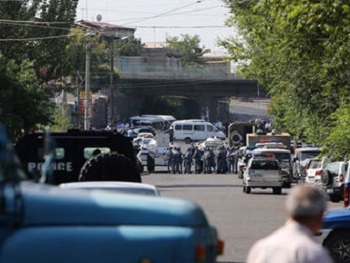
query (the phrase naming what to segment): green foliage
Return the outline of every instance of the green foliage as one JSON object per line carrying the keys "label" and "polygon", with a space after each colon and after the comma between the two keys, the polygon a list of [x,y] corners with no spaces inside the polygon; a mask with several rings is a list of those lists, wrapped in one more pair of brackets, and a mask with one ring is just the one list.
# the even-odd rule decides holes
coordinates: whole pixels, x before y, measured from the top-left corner
{"label": "green foliage", "polygon": [[44,125],[49,123],[50,115],[50,109],[52,108],[52,104],[43,89],[41,84],[37,79],[34,71],[32,62],[24,61],[19,67],[12,61],[7,61],[1,57],[0,62],[0,123],[4,124],[11,138],[17,138],[21,133],[21,129],[28,130],[41,124]]}
{"label": "green foliage", "polygon": [[66,131],[70,128],[71,128],[70,120],[67,114],[68,105],[65,103],[61,103],[60,105],[56,105],[56,106],[54,109],[52,117],[53,121],[53,125],[49,129],[53,132],[59,132]]}
{"label": "green foliage", "polygon": [[[350,10],[349,1],[341,0],[324,1],[318,0],[309,1],[297,0],[284,1],[280,0],[248,0],[244,1],[232,0],[223,0],[231,10],[232,16],[227,20],[227,24],[237,28],[241,37],[221,40],[220,44],[226,48],[235,61],[243,62],[238,71],[247,77],[258,79],[261,85],[266,87],[271,97],[270,113],[274,116],[275,122],[279,129],[289,132],[297,138],[305,138],[309,141],[326,146],[332,150],[332,154],[340,153],[344,154],[344,147],[339,144],[329,147],[328,145],[335,137],[329,138],[339,127],[338,119],[347,115],[340,102],[350,95],[349,71],[350,59]],[[345,129],[339,129],[336,134],[340,140],[346,140],[347,136]],[[346,144],[345,148],[350,148],[350,144]]]}
{"label": "green foliage", "polygon": [[114,47],[114,54],[118,55],[119,56],[139,56],[141,55],[141,51],[144,46],[144,44],[142,44],[140,39],[137,39],[133,36],[125,39],[117,40],[115,40],[113,45]]}
{"label": "green foliage", "polygon": [[205,48],[204,46],[200,47],[200,39],[198,35],[192,36],[185,34],[181,34],[181,38],[177,37],[167,37],[166,41],[168,49],[169,48],[175,50],[181,53],[181,57],[182,63],[184,66],[191,65],[199,65],[202,63],[201,58],[204,54],[210,52],[210,50]]}

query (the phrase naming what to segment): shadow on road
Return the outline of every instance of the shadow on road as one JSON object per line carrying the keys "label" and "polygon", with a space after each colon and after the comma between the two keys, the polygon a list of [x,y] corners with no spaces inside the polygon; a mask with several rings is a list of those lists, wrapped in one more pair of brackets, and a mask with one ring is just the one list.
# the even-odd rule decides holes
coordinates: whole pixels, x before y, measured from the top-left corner
{"label": "shadow on road", "polygon": [[179,184],[174,184],[170,185],[156,185],[156,187],[160,189],[165,188],[163,189],[170,188],[197,188],[220,187],[224,188],[235,187],[242,187],[242,185],[240,184],[203,184],[185,184],[187,185]]}

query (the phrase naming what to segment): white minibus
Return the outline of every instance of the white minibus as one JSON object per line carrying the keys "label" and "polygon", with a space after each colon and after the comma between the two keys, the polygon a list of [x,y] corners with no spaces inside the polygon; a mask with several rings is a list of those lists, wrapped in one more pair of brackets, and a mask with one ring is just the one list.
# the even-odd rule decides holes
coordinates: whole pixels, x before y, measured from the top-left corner
{"label": "white minibus", "polygon": [[226,136],[223,132],[219,131],[213,124],[204,120],[198,119],[190,119],[188,120],[179,120],[172,123],[170,127],[173,131],[173,136],[174,140],[184,140],[188,144],[194,141],[203,141],[210,137],[216,137],[220,139],[225,140]]}

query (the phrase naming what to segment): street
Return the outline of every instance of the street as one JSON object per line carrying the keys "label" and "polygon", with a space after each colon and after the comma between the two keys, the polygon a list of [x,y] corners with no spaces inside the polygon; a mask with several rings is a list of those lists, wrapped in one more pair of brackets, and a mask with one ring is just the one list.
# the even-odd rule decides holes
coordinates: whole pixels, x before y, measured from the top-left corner
{"label": "street", "polygon": [[[250,248],[255,241],[267,235],[279,227],[287,220],[283,210],[283,203],[289,190],[284,188],[282,195],[273,195],[271,189],[253,189],[250,195],[243,193],[242,189],[241,180],[237,178],[237,175],[229,174],[220,175],[216,174],[170,174],[158,172],[154,174],[144,174],[142,177],[143,183],[147,183],[155,185],[159,188],[162,197],[172,197],[189,199],[199,204],[204,210],[211,225],[215,226],[218,230],[219,236],[225,243],[224,255],[218,257],[218,262],[227,262],[232,263],[245,262],[246,257]],[[329,207],[333,207],[342,206],[342,203],[329,203]]]}

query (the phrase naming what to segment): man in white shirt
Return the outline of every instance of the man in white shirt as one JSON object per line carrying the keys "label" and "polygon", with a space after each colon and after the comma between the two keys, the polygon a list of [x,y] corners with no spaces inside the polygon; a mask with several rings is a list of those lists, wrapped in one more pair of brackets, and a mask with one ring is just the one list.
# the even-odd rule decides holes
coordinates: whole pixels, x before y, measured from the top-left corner
{"label": "man in white shirt", "polygon": [[266,262],[277,263],[329,263],[333,262],[327,250],[313,240],[313,235],[317,233],[322,226],[323,215],[327,208],[327,200],[325,196],[320,190],[315,187],[303,185],[298,185],[293,188],[287,198],[285,207],[289,218],[288,222],[279,229],[270,235],[262,239],[255,243],[248,254],[247,263],[268,263]]}

